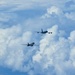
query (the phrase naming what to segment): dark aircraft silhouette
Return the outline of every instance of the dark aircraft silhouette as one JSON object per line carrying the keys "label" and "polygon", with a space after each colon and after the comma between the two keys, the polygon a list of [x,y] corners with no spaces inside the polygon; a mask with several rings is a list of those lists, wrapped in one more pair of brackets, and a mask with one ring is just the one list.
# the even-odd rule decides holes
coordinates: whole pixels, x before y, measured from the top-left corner
{"label": "dark aircraft silhouette", "polygon": [[31,43],[23,44],[21,45],[32,46],[30,47],[35,46],[39,46],[37,45],[33,42]]}
{"label": "dark aircraft silhouette", "polygon": [[47,34],[52,34],[52,32],[45,31],[44,32],[42,28],[41,31],[42,32],[36,32],[39,33],[44,34],[49,33]]}

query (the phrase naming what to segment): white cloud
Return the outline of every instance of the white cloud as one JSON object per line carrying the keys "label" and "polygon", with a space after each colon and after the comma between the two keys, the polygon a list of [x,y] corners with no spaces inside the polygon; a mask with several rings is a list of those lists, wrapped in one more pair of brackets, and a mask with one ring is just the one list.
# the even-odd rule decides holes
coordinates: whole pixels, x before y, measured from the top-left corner
{"label": "white cloud", "polygon": [[67,13],[65,15],[68,19],[75,20],[75,12],[74,12],[69,13],[71,14]]}
{"label": "white cloud", "polygon": [[59,15],[60,11],[60,9],[54,6],[49,9],[47,9],[47,12],[50,14],[54,13],[58,15]]}
{"label": "white cloud", "polygon": [[75,47],[73,47],[70,54],[70,58],[74,67],[75,67]]}
{"label": "white cloud", "polygon": [[61,7],[54,6],[49,7],[51,8],[47,8],[47,12],[43,15],[42,15],[41,19],[42,17],[42,19],[49,18],[47,19],[54,18],[53,20],[55,19],[59,19],[57,20],[61,22],[62,21],[64,21],[62,20],[66,17],[65,16],[63,12],[63,9],[59,8]]}
{"label": "white cloud", "polygon": [[[40,42],[41,42],[40,45],[40,51],[36,53],[37,54],[33,56],[33,60],[35,64],[36,62],[41,65],[42,69],[44,69],[44,70],[49,68],[49,67],[53,66],[54,68],[52,71],[55,69],[54,73],[57,75],[64,75],[62,74],[66,75],[69,74],[65,71],[68,70],[68,67],[70,70],[71,66],[75,67],[73,66],[75,61],[74,59],[75,55],[74,57],[74,52],[75,48],[70,46],[73,44],[74,45],[71,40],[67,39],[61,36],[59,36],[59,32],[60,34],[58,27],[59,26],[54,26],[49,30],[52,30],[52,32],[55,32],[51,35],[48,34],[46,35],[45,36]],[[71,36],[69,38],[73,39],[74,38],[70,38],[75,34],[72,32],[71,32]],[[45,75],[47,74],[48,72],[45,72]],[[42,58],[39,58],[38,57],[38,54],[40,57]],[[49,74],[54,75],[50,73],[52,72],[49,73]],[[39,61],[37,60],[39,59],[40,60]],[[74,39],[73,41],[75,41]],[[36,59],[34,58],[38,58]],[[70,42],[71,41],[71,44]]]}
{"label": "white cloud", "polygon": [[24,43],[28,43],[26,42],[30,41],[30,38],[32,34],[30,33],[32,32],[22,32],[22,29],[18,26],[12,26],[11,28],[1,29],[0,30],[0,62],[1,60],[0,65],[1,63],[4,67],[4,65],[8,67],[12,68],[16,70],[20,70],[23,65],[25,58],[24,49],[25,47],[21,45]]}
{"label": "white cloud", "polygon": [[[23,31],[21,27],[17,26],[12,26],[11,28],[1,29],[0,30],[1,33],[0,34],[1,35],[0,38],[0,65],[6,66],[13,69],[13,70],[17,70],[27,72],[29,73],[29,75],[33,74],[34,75],[40,74],[49,75],[49,74],[53,75],[55,73],[57,75],[67,75],[67,74],[66,70],[71,69],[69,68],[75,67],[74,53],[74,42],[75,44],[74,34],[75,32],[73,31],[71,32],[69,37],[67,38],[69,39],[64,38],[61,33],[59,29],[58,25],[54,25],[53,27],[48,29],[48,31],[52,31],[54,33],[52,34],[47,34],[42,36],[38,41],[40,41],[39,52],[38,49],[36,47],[32,48],[28,48],[21,45],[23,43],[25,43],[31,40],[33,37],[32,33],[28,31],[26,32]],[[73,46],[71,46],[72,44]],[[33,67],[33,71],[32,69]]]}
{"label": "white cloud", "polygon": [[70,35],[69,39],[73,42],[75,42],[75,37],[74,39],[75,35],[75,30],[71,32]]}

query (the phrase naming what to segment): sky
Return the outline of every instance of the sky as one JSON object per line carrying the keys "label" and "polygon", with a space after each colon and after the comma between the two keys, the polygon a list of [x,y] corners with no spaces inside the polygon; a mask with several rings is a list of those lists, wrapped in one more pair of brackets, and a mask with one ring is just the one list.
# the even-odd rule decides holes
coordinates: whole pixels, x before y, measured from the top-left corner
{"label": "sky", "polygon": [[[75,0],[0,0],[0,75],[75,75]],[[52,34],[39,34],[35,32],[40,31],[42,30],[40,29],[46,30],[50,32],[52,32]],[[28,47],[25,45],[21,45],[23,44],[32,43],[30,42],[34,42],[39,46]]]}

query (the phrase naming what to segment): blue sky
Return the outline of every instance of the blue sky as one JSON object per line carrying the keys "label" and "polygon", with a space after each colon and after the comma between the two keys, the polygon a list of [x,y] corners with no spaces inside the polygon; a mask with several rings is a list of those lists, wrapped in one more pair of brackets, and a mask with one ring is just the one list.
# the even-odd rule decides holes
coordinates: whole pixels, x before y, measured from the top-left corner
{"label": "blue sky", "polygon": [[[0,0],[0,75],[75,75],[75,0],[36,0]],[[40,31],[42,29],[54,32],[51,34],[47,34],[43,35],[41,34],[37,34],[36,31]],[[33,41],[40,46],[28,47],[21,45],[29,42],[33,42]]]}

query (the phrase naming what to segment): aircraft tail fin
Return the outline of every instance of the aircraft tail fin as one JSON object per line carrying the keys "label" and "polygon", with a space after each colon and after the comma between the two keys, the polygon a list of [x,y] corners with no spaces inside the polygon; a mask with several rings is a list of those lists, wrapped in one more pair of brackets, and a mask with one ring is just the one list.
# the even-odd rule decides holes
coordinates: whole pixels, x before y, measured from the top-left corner
{"label": "aircraft tail fin", "polygon": [[41,29],[41,32],[43,32],[43,29]]}

